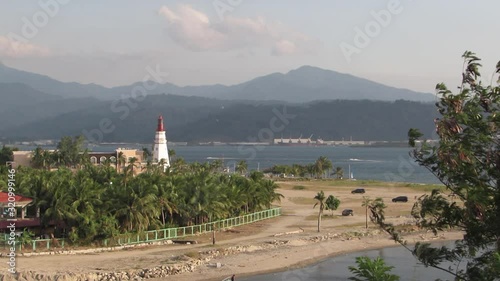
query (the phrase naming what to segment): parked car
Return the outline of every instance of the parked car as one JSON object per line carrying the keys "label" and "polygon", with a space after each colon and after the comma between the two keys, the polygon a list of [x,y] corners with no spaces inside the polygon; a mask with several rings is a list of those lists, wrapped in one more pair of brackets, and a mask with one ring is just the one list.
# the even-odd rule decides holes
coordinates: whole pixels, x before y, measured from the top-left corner
{"label": "parked car", "polygon": [[399,196],[394,198],[393,197],[392,202],[408,202],[408,197],[406,196]]}
{"label": "parked car", "polygon": [[349,216],[349,215],[353,216],[353,210],[351,209],[344,209],[342,212],[342,216]]}
{"label": "parked car", "polygon": [[352,194],[359,193],[365,193],[365,189],[361,188],[357,188],[359,189],[355,189],[351,191]]}

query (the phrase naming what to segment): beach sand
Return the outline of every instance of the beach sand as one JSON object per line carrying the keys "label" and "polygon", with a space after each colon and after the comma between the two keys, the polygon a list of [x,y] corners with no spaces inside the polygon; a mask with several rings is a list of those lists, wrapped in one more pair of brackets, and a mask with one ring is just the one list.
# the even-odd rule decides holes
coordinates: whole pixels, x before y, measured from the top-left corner
{"label": "beach sand", "polygon": [[[326,181],[313,181],[309,182],[280,182],[279,192],[285,196],[278,205],[282,207],[283,216],[216,233],[216,245],[212,245],[211,233],[188,238],[190,240],[196,240],[199,244],[147,246],[125,250],[92,254],[19,257],[17,263],[18,271],[29,271],[46,274],[117,272],[134,271],[175,263],[183,255],[203,259],[200,265],[193,268],[193,272],[187,272],[174,276],[159,278],[153,278],[148,280],[220,280],[233,274],[240,276],[266,272],[277,271],[300,267],[331,256],[345,253],[398,245],[369,221],[369,229],[365,229],[365,208],[360,205],[364,195],[373,199],[379,197],[383,198],[387,205],[386,218],[396,224],[408,224],[414,222],[409,215],[416,197],[426,193],[420,189],[407,187],[365,187],[366,194],[351,194],[350,191],[356,186],[332,186]],[[331,194],[342,200],[339,209],[333,212],[325,210],[322,222],[321,233],[317,233],[317,208],[313,208],[314,202],[313,198],[319,190],[323,190],[326,196]],[[462,239],[462,232],[445,232],[436,237],[431,232],[409,234],[404,237],[410,243],[421,241],[449,240]],[[409,203],[392,203],[391,198],[405,194],[409,199]],[[354,216],[341,216],[342,209],[354,209]],[[305,190],[294,190],[293,186],[304,186]],[[213,253],[219,251],[219,254],[207,255],[207,252]]]}

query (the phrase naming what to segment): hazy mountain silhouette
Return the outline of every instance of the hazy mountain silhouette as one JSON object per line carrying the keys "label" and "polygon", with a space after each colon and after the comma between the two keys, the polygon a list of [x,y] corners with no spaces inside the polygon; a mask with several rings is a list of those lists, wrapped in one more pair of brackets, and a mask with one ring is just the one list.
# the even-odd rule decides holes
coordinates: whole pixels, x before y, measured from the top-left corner
{"label": "hazy mountain silhouette", "polygon": [[[398,100],[394,102],[361,100],[343,100],[316,102],[304,104],[264,103],[220,100],[197,97],[189,97],[170,95],[150,95],[133,107],[127,107],[122,103],[113,109],[112,102],[102,100],[96,105],[43,119],[38,119],[23,125],[0,129],[0,135],[15,139],[56,139],[68,135],[79,135],[85,132],[95,140],[107,142],[138,142],[149,143],[153,139],[158,113],[163,115],[169,140],[174,141],[202,142],[211,141],[267,141],[257,139],[262,129],[270,128],[270,120],[276,119],[276,112],[286,112],[295,116],[288,124],[274,134],[275,138],[307,136],[312,135],[326,139],[339,139],[352,137],[357,140],[404,140],[409,128],[419,128],[428,136],[432,133],[434,126],[433,119],[437,115],[434,104]],[[109,120],[113,129],[103,134],[102,138],[95,133],[103,120]],[[282,128],[280,122],[273,125]]]}
{"label": "hazy mountain silhouette", "polygon": [[[0,129],[11,128],[16,128],[24,124],[41,120],[46,118],[58,116],[62,114],[85,108],[92,108],[101,102],[96,99],[92,98],[80,98],[64,99],[59,96],[48,94],[34,89],[24,84],[18,83],[0,83]],[[5,136],[11,134],[7,130],[3,135]]]}
{"label": "hazy mountain silhouette", "polygon": [[[190,86],[180,87],[170,83],[161,84],[150,82],[154,89],[148,91],[148,94],[172,94],[186,96],[195,96],[211,98],[238,100],[279,100],[289,102],[308,102],[316,100],[334,100],[338,99],[351,100],[363,99],[392,101],[400,99],[415,101],[435,101],[434,95],[416,92],[411,90],[395,88],[354,76],[310,66],[304,66],[284,74],[275,73],[259,77],[243,83],[230,86],[220,85]],[[0,83],[23,83],[48,94],[58,95],[64,98],[81,97],[91,97],[108,100],[118,99],[122,96],[130,96],[135,86],[141,86],[143,82],[138,82],[131,85],[109,88],[94,84],[64,83],[46,76],[18,70],[0,64]]]}

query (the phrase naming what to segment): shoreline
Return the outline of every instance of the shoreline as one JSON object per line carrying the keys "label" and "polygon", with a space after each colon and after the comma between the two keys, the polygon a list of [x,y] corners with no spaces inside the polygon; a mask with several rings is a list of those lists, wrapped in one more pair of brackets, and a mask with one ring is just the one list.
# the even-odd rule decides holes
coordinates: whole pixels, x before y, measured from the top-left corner
{"label": "shoreline", "polygon": [[[368,251],[383,249],[392,248],[402,247],[403,246],[395,242],[395,245],[391,246],[387,245],[385,246],[379,245],[381,246],[372,245],[374,246],[361,249],[357,249],[352,251],[345,251],[333,253],[325,257],[320,257],[301,261],[293,265],[288,266],[284,268],[279,268],[266,271],[256,271],[256,272],[240,274],[240,277],[244,277],[246,278],[251,277],[255,277],[260,275],[264,275],[283,272],[310,267],[332,258],[344,255],[348,255]],[[450,239],[434,240],[435,241],[446,242],[455,241],[458,239],[448,238]],[[221,279],[210,279],[207,281],[218,281]],[[412,246],[416,244],[416,243],[409,243],[406,245]]]}
{"label": "shoreline", "polygon": [[[304,245],[262,250],[251,253],[239,253],[222,258],[213,259],[214,262],[219,262],[224,265],[219,269],[206,268],[201,267],[193,272],[185,273],[176,276],[176,280],[182,281],[193,280],[201,280],[218,281],[233,274],[237,277],[242,277],[247,278],[262,275],[301,269],[307,274],[307,268],[316,264],[334,257],[372,250],[387,248],[399,247],[401,245],[390,239],[387,235],[380,233],[380,234],[347,240],[343,239],[338,236],[332,239],[327,239],[323,241],[309,243]],[[409,245],[413,245],[417,242],[455,241],[463,237],[463,233],[458,231],[445,232],[438,236],[430,235],[419,232],[405,235]],[[238,266],[238,263],[252,261],[259,260],[249,266]],[[289,241],[294,241],[302,239],[297,237]],[[330,250],[318,250],[319,247],[325,249],[330,248]],[[343,247],[347,241],[349,248]],[[161,278],[155,278],[154,280],[166,280]],[[304,259],[307,256],[311,257]]]}

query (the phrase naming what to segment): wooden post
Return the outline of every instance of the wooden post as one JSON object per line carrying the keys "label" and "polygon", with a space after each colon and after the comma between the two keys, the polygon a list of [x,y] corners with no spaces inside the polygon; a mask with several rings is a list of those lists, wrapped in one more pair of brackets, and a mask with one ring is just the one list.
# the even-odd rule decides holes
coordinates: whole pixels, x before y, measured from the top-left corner
{"label": "wooden post", "polygon": [[213,223],[212,226],[212,240],[214,246],[216,242],[215,237],[215,223]]}

